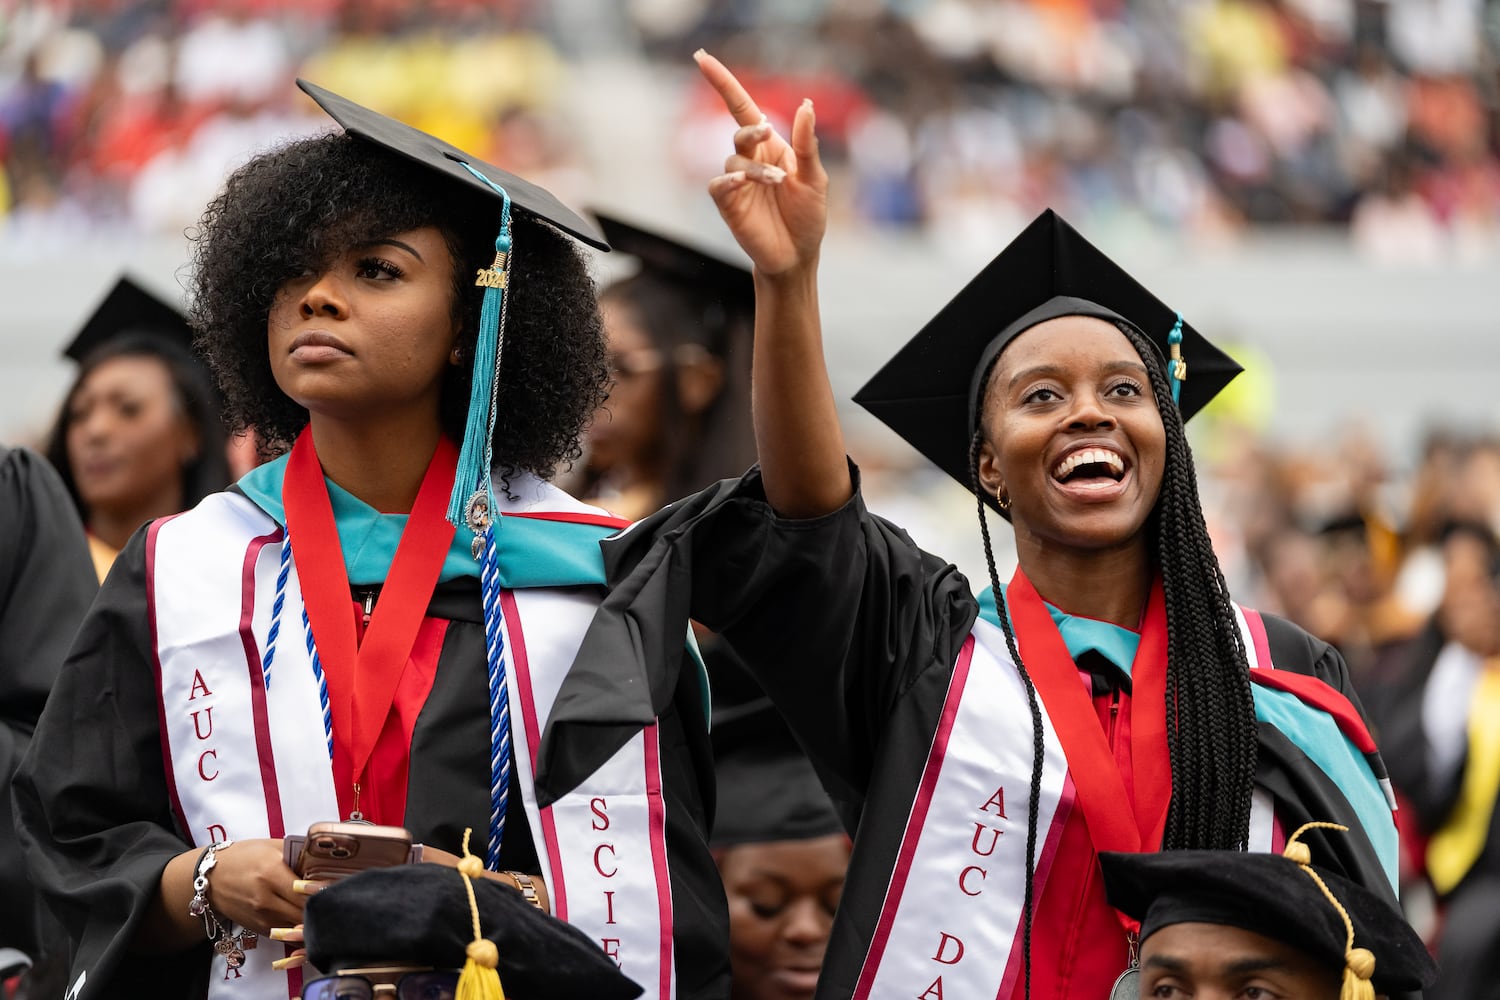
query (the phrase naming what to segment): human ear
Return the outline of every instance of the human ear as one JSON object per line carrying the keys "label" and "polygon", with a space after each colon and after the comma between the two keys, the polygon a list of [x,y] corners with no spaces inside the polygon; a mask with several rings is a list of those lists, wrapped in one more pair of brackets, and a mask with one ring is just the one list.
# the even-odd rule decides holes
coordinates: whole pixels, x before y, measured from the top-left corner
{"label": "human ear", "polygon": [[1004,477],[1000,469],[998,456],[991,442],[987,438],[981,440],[976,462],[979,484],[985,494],[992,497],[1007,493]]}

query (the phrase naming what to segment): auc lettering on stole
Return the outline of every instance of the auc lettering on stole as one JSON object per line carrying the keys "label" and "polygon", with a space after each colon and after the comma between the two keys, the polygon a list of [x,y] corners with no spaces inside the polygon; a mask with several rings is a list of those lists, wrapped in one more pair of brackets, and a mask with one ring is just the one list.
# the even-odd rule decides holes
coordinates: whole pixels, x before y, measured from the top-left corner
{"label": "auc lettering on stole", "polygon": [[[195,670],[188,700],[188,709],[195,737],[199,745],[196,749],[196,772],[199,780],[205,783],[214,781],[219,777],[220,771],[217,764],[218,750],[212,746],[203,746],[213,737],[213,704],[193,705],[200,697],[212,699],[213,693],[206,681],[201,670]],[[208,843],[222,842],[229,839],[226,828],[222,824],[213,823],[204,828]]]}
{"label": "auc lettering on stole", "polygon": [[[983,818],[973,821],[974,831],[969,845],[973,857],[957,874],[958,889],[966,896],[975,898],[982,894],[989,870],[977,860],[993,856],[1004,833],[1001,828],[989,825],[994,819],[1007,820],[1004,802],[1004,788],[1000,787],[978,808]],[[940,966],[956,967],[964,958],[965,944],[961,936],[939,929],[939,940],[930,960]],[[937,970],[936,976],[923,991],[915,995],[917,1000],[944,1000],[943,970]]]}
{"label": "auc lettering on stole", "polygon": [[[619,873],[615,857],[615,844],[600,840],[593,848],[592,858],[595,871],[601,879],[612,879]],[[590,809],[592,814],[591,829],[598,834],[608,831],[611,825],[606,798],[597,795],[590,800]],[[601,937],[601,943],[604,953],[616,963],[617,967],[624,968],[619,950],[621,939],[612,937]],[[615,890],[603,890],[606,907],[606,926],[616,925],[614,900]]]}

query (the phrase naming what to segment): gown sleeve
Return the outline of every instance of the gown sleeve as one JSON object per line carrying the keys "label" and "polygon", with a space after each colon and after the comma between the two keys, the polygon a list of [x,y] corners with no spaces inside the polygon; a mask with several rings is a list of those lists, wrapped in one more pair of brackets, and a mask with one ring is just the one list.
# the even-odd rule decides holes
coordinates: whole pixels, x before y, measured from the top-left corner
{"label": "gown sleeve", "polygon": [[74,950],[67,982],[77,990],[69,999],[130,995],[172,997],[191,995],[193,981],[208,974],[207,944],[173,956],[131,954],[131,942],[155,895],[163,868],[172,857],[190,848],[172,816],[162,756],[154,667],[147,617],[144,527],[122,551],[80,628],[12,788],[22,847],[39,893],[66,930]]}
{"label": "gown sleeve", "polygon": [[[677,503],[603,543],[610,590],[562,689],[543,738],[540,784],[547,795],[561,796],[652,716],[670,690],[689,617],[722,636],[781,710],[832,794],[848,811],[860,808],[886,720],[905,693],[929,671],[951,668],[978,612],[967,581],[956,568],[921,550],[904,531],[866,511],[854,470],[855,494],[840,510],[809,520],[781,519],[765,500],[758,468]],[[586,738],[564,739],[563,732],[584,725],[591,730]]]}
{"label": "gown sleeve", "polygon": [[[54,469],[37,455],[23,449],[0,449],[0,724],[0,764],[7,785],[18,768],[75,633],[98,588],[81,525],[72,502]],[[32,913],[33,890],[25,876],[8,794],[0,797],[0,899],[0,947],[14,947],[35,956],[39,945]]]}
{"label": "gown sleeve", "polygon": [[[1309,736],[1292,727],[1262,723],[1257,729],[1260,748],[1257,781],[1275,796],[1277,816],[1288,832],[1309,821],[1333,821],[1351,828],[1347,835],[1324,830],[1311,830],[1303,836],[1319,863],[1349,877],[1396,904],[1397,845],[1387,769],[1379,751],[1361,752],[1351,744],[1326,748],[1328,759],[1347,762],[1342,770],[1326,771],[1308,745]],[[1313,677],[1341,696],[1353,708],[1354,722],[1369,733],[1370,724],[1341,654],[1334,647],[1288,621],[1272,615],[1263,615],[1272,660],[1279,670]]]}

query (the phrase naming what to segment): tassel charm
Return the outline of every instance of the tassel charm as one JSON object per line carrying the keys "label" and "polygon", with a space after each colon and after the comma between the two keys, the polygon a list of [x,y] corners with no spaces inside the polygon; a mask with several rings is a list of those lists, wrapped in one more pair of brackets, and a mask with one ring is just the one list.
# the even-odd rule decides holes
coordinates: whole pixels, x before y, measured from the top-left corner
{"label": "tassel charm", "polygon": [[1168,372],[1171,391],[1174,404],[1179,404],[1181,386],[1187,377],[1187,365],[1181,353],[1183,317],[1178,313],[1173,327],[1168,336],[1169,357]]}
{"label": "tassel charm", "polygon": [[476,287],[502,289],[507,288],[508,277],[509,251],[497,250],[495,260],[491,267],[478,270],[475,283]]}
{"label": "tassel charm", "polygon": [[471,545],[471,554],[476,561],[481,559],[484,546],[484,533],[490,524],[488,491],[481,489],[474,492],[469,498],[464,507],[463,518],[464,525],[472,531],[475,536]]}

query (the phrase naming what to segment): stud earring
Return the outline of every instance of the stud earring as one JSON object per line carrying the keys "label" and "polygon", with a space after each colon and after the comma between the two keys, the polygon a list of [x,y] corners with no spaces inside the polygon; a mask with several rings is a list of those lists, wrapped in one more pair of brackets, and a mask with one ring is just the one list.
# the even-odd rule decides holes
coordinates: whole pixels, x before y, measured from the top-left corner
{"label": "stud earring", "polygon": [[1008,495],[1002,493],[1001,487],[997,487],[995,495],[998,507],[1003,511],[1009,510],[1011,506],[1011,500]]}

